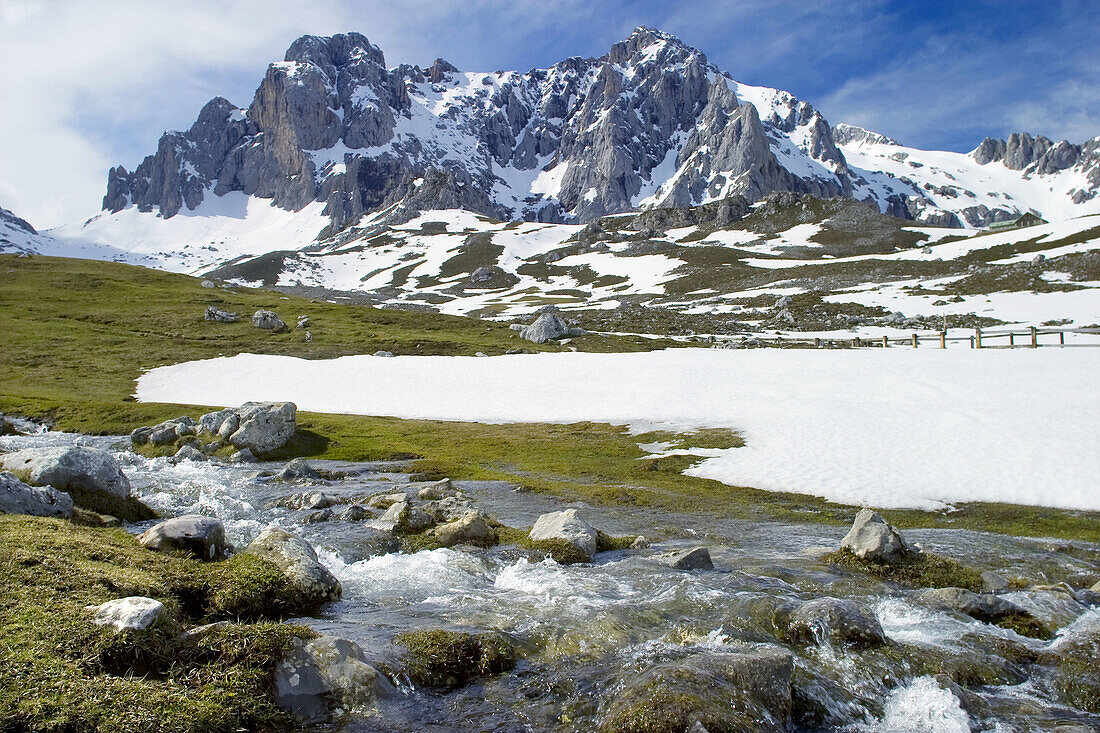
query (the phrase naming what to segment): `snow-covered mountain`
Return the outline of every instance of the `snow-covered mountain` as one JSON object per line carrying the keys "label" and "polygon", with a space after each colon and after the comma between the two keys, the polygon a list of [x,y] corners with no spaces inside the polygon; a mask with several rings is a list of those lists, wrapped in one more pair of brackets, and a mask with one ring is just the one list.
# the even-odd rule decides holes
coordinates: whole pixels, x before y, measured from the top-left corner
{"label": "snow-covered mountain", "polygon": [[737,83],[696,49],[661,31],[641,27],[598,59],[569,58],[549,68],[525,72],[464,72],[440,59],[426,69],[404,65],[387,69],[382,51],[358,33],[297,39],[280,62],[271,64],[247,110],[218,97],[207,104],[189,131],[164,133],[156,151],[132,170],[112,168],[103,207],[111,214],[133,207],[166,219],[236,191],[294,212],[322,203],[326,234],[336,233],[378,210],[394,207],[406,218],[429,209],[463,209],[497,219],[571,223],[649,207],[685,207],[739,195],[753,202],[770,192],[783,191],[866,200],[885,213],[936,225],[979,226],[1033,209],[1054,218],[1100,211],[1100,137],[1081,146],[1018,134],[1005,141],[988,139],[971,154],[927,152],[904,147],[880,135],[841,124],[834,129],[813,106],[783,91]]}

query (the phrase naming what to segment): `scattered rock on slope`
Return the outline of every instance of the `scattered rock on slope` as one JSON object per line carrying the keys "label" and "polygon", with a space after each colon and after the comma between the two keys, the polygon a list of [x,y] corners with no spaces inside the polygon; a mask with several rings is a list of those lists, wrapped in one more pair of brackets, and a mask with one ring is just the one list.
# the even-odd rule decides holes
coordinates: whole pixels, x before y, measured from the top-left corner
{"label": "scattered rock on slope", "polygon": [[288,329],[285,323],[275,312],[264,309],[260,309],[255,312],[252,317],[252,322],[254,326],[258,328],[276,331],[280,331]]}
{"label": "scattered rock on slope", "polygon": [[547,306],[533,323],[519,331],[521,338],[537,343],[543,343],[552,340],[582,335],[586,332],[582,329],[570,327],[562,318],[556,306]]}

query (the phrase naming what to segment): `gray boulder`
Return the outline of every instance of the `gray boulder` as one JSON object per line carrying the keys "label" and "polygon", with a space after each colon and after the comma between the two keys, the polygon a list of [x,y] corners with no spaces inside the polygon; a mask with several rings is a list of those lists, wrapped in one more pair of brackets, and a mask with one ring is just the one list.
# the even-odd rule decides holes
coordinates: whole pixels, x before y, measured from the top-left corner
{"label": "gray boulder", "polygon": [[537,519],[529,534],[529,539],[536,541],[561,540],[570,544],[590,560],[598,550],[598,531],[580,517],[576,509],[571,509],[543,514]]}
{"label": "gray boulder", "polygon": [[226,323],[232,323],[240,320],[239,314],[221,310],[214,306],[207,306],[205,311],[204,320],[211,322]]}
{"label": "gray boulder", "polygon": [[484,514],[476,511],[469,511],[463,516],[453,521],[435,527],[429,532],[439,545],[445,547],[451,547],[461,544],[471,544],[483,546],[492,546],[498,542],[498,535]]}
{"label": "gray boulder", "polygon": [[40,487],[31,486],[20,481],[12,473],[0,472],[0,513],[17,514],[68,519],[73,514],[73,502],[69,495],[50,486]]}
{"label": "gray boulder", "polygon": [[551,306],[546,308],[531,325],[525,327],[519,332],[521,338],[536,343],[540,343],[572,336],[583,335],[584,330],[571,328],[562,318],[555,307]]}
{"label": "gray boulder", "polygon": [[358,522],[371,518],[373,516],[370,511],[361,505],[357,504],[351,504],[341,513],[340,518],[345,521]]}
{"label": "gray boulder", "polygon": [[339,600],[342,590],[339,581],[319,562],[314,548],[306,541],[284,530],[269,527],[245,548],[244,552],[255,555],[271,562],[279,568],[305,607],[315,607],[327,601]]}
{"label": "gray boulder", "polygon": [[286,330],[287,326],[283,320],[274,312],[266,309],[260,309],[255,312],[252,317],[252,324],[257,328],[276,331]]}
{"label": "gray boulder", "polygon": [[230,456],[229,461],[231,463],[253,463],[257,460],[252,452],[249,448],[243,448]]}
{"label": "gray boulder", "polygon": [[310,318],[306,315],[300,315],[297,319],[296,328],[309,328],[312,324]]}
{"label": "gray boulder", "polygon": [[59,447],[55,448],[37,448],[27,449],[0,456],[0,461],[5,469],[27,473],[31,484],[52,486],[63,491],[76,490],[105,493],[124,498],[130,496],[130,484],[114,457],[110,453],[98,449],[78,447]]}
{"label": "gray boulder", "polygon": [[983,571],[980,576],[983,588],[983,592],[990,593],[1001,593],[1010,590],[1010,582],[1002,576],[992,571]]}
{"label": "gray boulder", "polygon": [[381,698],[390,695],[394,689],[385,676],[367,662],[361,648],[352,641],[329,636],[323,636],[309,641],[295,638],[275,672],[275,696],[278,705],[306,721],[315,722],[327,719],[334,704],[345,710],[369,709]]}
{"label": "gray boulder", "polygon": [[232,417],[236,417],[236,411],[232,408],[228,408],[204,414],[199,418],[199,425],[202,430],[209,433],[217,435],[227,420]]}
{"label": "gray boulder", "polygon": [[185,552],[203,560],[212,560],[225,557],[230,550],[223,523],[219,519],[200,515],[185,515],[164,521],[147,530],[137,538],[142,546],[155,551],[174,551]]}
{"label": "gray boulder", "polygon": [[248,448],[255,454],[268,453],[282,447],[289,441],[296,431],[296,405],[290,401],[279,403],[247,403],[238,408],[239,427],[228,438],[233,445],[240,449]]}
{"label": "gray boulder", "polygon": [[850,600],[824,597],[803,604],[792,614],[789,632],[792,639],[805,643],[824,644],[842,644],[860,648],[880,646],[887,642],[882,628],[874,613]]}
{"label": "gray boulder", "polygon": [[[790,723],[792,706],[793,657],[790,652],[776,647],[746,645],[745,650],[729,653],[696,655],[682,660],[653,667],[639,675],[633,675],[607,705],[598,728],[599,733],[627,733],[642,730],[687,731],[701,730],[746,733],[785,733]],[[648,721],[660,721],[659,727],[641,727]]]}
{"label": "gray boulder", "polygon": [[165,612],[165,606],[160,602],[151,598],[140,596],[132,596],[108,601],[98,606],[89,607],[93,612],[92,623],[98,626],[111,626],[119,632],[145,630],[155,623]]}
{"label": "gray boulder", "polygon": [[713,570],[714,566],[708,549],[700,547],[666,554],[659,557],[660,562],[677,570]]}
{"label": "gray boulder", "polygon": [[303,458],[295,458],[287,463],[281,471],[275,477],[284,481],[313,481],[321,479],[321,474],[316,470]]}
{"label": "gray boulder", "polygon": [[173,463],[179,463],[185,461],[194,461],[201,462],[207,460],[207,456],[200,450],[190,444],[182,446],[170,459]]}
{"label": "gray boulder", "polygon": [[382,350],[377,351],[372,355],[376,357],[387,358],[393,358],[394,356],[393,352]]}
{"label": "gray boulder", "polygon": [[878,513],[868,509],[862,509],[857,515],[852,527],[842,540],[840,548],[848,550],[861,559],[883,562],[891,562],[911,555],[916,552],[895,529]]}
{"label": "gray boulder", "polygon": [[410,534],[420,532],[432,526],[435,522],[431,515],[407,501],[408,500],[394,502],[379,519],[378,524],[391,531],[403,534]]}

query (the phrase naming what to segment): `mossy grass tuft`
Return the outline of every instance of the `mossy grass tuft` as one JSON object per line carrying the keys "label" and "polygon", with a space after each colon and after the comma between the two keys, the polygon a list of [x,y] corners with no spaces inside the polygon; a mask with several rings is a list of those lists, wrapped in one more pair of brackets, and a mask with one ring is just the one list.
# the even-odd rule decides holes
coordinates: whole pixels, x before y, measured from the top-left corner
{"label": "mossy grass tuft", "polygon": [[442,629],[429,629],[398,634],[393,643],[407,650],[400,671],[415,684],[436,689],[450,690],[459,687],[479,677],[492,676],[512,669],[516,662],[516,653],[512,643],[501,633],[489,632],[476,634]]}
{"label": "mossy grass tuft", "polygon": [[841,549],[823,556],[823,562],[865,572],[887,581],[904,585],[933,588],[956,587],[978,592],[982,590],[980,572],[951,558],[927,552],[899,559],[890,563],[861,559],[847,549]]}
{"label": "mossy grass tuft", "polygon": [[[272,697],[274,670],[293,637],[310,637],[313,632],[298,626],[270,623],[233,623],[193,639],[179,637],[184,629],[220,618],[258,618],[281,612],[279,606],[230,604],[216,599],[254,593],[263,598],[279,591],[269,568],[236,563],[204,563],[177,555],[153,552],[139,546],[134,537],[119,529],[83,527],[59,520],[0,515],[0,631],[5,641],[0,650],[0,728],[7,730],[48,731],[111,730],[123,733],[155,730],[184,733],[247,730],[288,730],[296,722],[276,706]],[[119,632],[92,625],[89,607],[132,594],[160,599],[166,610],[157,623],[142,632]]]}

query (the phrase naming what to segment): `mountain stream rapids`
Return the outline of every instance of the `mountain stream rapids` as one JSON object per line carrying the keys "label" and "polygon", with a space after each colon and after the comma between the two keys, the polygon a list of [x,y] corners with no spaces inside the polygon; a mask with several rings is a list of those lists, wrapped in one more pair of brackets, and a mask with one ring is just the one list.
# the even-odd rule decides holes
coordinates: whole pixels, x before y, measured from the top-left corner
{"label": "mountain stream rapids", "polygon": [[[455,482],[482,510],[511,527],[529,527],[540,514],[574,505],[592,525],[612,535],[646,535],[650,548],[600,553],[591,564],[561,565],[533,551],[514,547],[439,549],[404,555],[365,531],[362,521],[303,522],[306,512],[275,506],[280,498],[304,491],[303,485],[270,480],[281,464],[240,465],[144,458],[129,451],[126,440],[48,433],[0,439],[2,449],[77,443],[113,449],[138,496],[165,517],[196,513],[221,518],[234,546],[243,547],[268,526],[282,527],[307,539],[343,586],[343,599],[327,606],[320,618],[296,619],[321,633],[355,640],[371,661],[382,662],[393,654],[392,638],[400,632],[430,628],[503,632],[515,640],[521,656],[514,670],[446,693],[414,688],[407,680],[395,679],[396,693],[346,717],[344,731],[590,731],[598,729],[608,704],[623,685],[657,663],[742,648],[745,643],[782,645],[794,652],[794,718],[789,731],[1015,731],[1056,729],[1100,730],[1100,717],[1060,702],[1053,670],[1033,660],[1061,639],[1097,630],[1100,612],[1059,591],[1013,591],[1004,595],[1056,631],[1055,641],[1037,640],[951,612],[934,610],[911,600],[912,591],[821,562],[821,555],[836,548],[847,527],[738,521],[636,508],[613,508],[568,504],[500,482]],[[1100,574],[1100,546],[1087,543],[1017,538],[963,530],[907,530],[906,537],[930,550],[1009,577],[1045,578]],[[779,638],[771,621],[777,608],[824,596],[852,599],[875,611],[893,651],[854,650],[827,643],[794,645]],[[348,477],[317,486],[330,496],[392,492],[410,481],[400,464],[353,464],[310,460],[314,467],[347,471]],[[656,561],[658,553],[708,546],[715,571],[679,571]],[[935,660],[944,673],[931,672],[927,660]]]}

